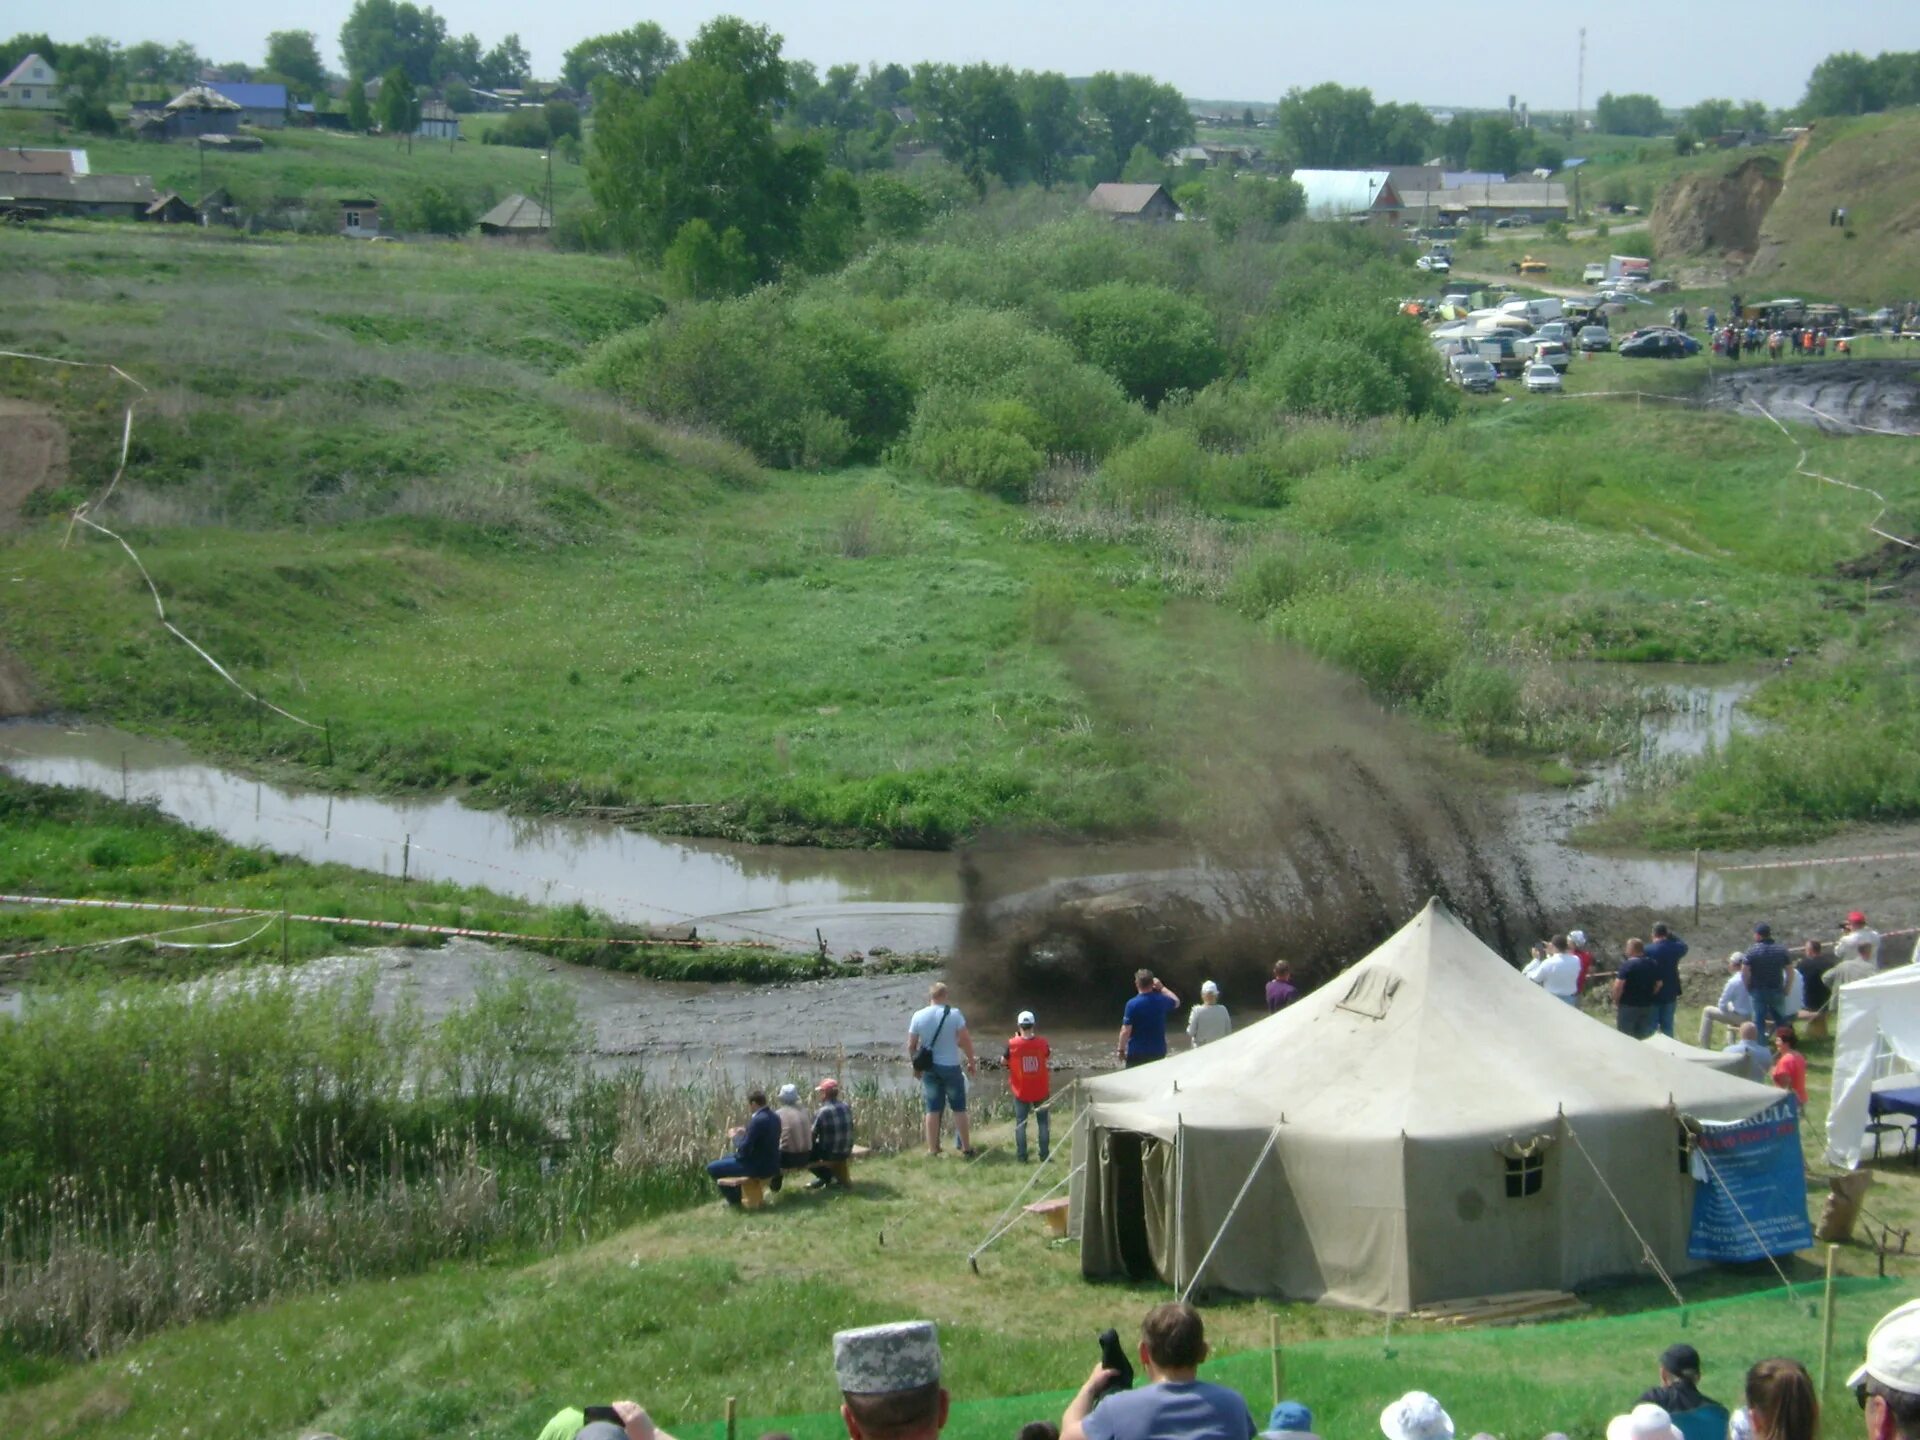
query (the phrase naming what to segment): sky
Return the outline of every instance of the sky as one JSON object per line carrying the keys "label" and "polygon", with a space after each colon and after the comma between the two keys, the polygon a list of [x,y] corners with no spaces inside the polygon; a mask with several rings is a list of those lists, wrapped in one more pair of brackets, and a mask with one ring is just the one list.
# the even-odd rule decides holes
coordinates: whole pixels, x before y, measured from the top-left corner
{"label": "sky", "polygon": [[[716,13],[735,13],[784,35],[786,54],[818,64],[897,60],[984,61],[1078,76],[1104,69],[1141,71],[1178,87],[1191,98],[1270,102],[1294,86],[1330,81],[1371,88],[1376,98],[1468,107],[1504,107],[1509,93],[1539,109],[1571,109],[1576,99],[1580,25],[1587,25],[1586,103],[1607,91],[1652,93],[1671,106],[1717,95],[1783,106],[1799,101],[1811,65],[1834,50],[1920,50],[1920,0],[1562,0],[976,0],[655,0],[640,9],[606,0],[432,0],[454,33],[474,32],[486,45],[517,31],[543,77],[557,76],[561,55],[580,38],[652,18],[683,41]],[[100,33],[123,42],[187,40],[212,60],[259,63],[269,29],[315,30],[330,64],[338,68],[337,34],[352,0],[263,5],[257,0],[202,0],[190,7],[156,7],[147,0],[70,0],[56,12],[17,7],[0,32],[45,26],[57,41]]]}

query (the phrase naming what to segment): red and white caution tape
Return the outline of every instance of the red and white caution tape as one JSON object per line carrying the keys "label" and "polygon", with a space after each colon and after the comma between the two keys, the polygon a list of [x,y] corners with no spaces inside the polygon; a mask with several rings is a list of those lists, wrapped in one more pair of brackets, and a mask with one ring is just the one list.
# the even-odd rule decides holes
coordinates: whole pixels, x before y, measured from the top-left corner
{"label": "red and white caution tape", "polygon": [[59,954],[73,954],[151,941],[158,948],[197,949],[231,949],[250,942],[271,927],[276,917],[270,917],[260,929],[238,941],[199,944],[165,941],[162,937],[232,925],[236,920],[269,913],[254,911],[239,915],[195,924],[100,941],[49,947],[0,955],[0,963]]}

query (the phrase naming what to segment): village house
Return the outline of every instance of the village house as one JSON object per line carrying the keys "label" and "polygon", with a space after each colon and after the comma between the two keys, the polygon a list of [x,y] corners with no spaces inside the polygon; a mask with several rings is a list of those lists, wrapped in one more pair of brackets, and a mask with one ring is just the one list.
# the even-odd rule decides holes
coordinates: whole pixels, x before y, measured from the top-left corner
{"label": "village house", "polygon": [[1368,223],[1389,223],[1399,219],[1403,205],[1386,169],[1363,170],[1303,169],[1294,171],[1291,177],[1304,193],[1307,213],[1310,217]]}
{"label": "village house", "polygon": [[101,218],[143,218],[157,198],[150,176],[118,175],[0,175],[0,207],[15,206],[40,209],[46,213]]}
{"label": "village house", "polygon": [[1464,186],[1450,189],[1411,192],[1403,196],[1405,218],[1431,224],[1437,221],[1490,223],[1512,216],[1524,216],[1535,223],[1569,218],[1567,186],[1558,182],[1509,181]]}
{"label": "village house", "polygon": [[240,107],[239,122],[257,128],[278,129],[287,126],[289,111],[289,96],[285,85],[274,83],[242,83],[221,81],[210,83],[207,88]]}
{"label": "village house", "polygon": [[349,238],[366,239],[374,238],[380,234],[380,219],[377,200],[367,198],[343,198],[338,201],[341,234]]}
{"label": "village house", "polygon": [[1168,222],[1182,218],[1182,211],[1163,186],[1156,184],[1134,184],[1109,182],[1097,185],[1085,201],[1089,208],[1116,221]]}
{"label": "village house", "polygon": [[136,106],[131,119],[135,139],[162,141],[216,134],[231,135],[236,131],[242,111],[239,105],[207,86],[194,86],[177,95],[158,110]]}
{"label": "village house", "polygon": [[54,67],[36,53],[29,53],[0,82],[0,108],[13,108],[34,110],[58,110],[63,102],[62,90]]}
{"label": "village house", "polygon": [[84,175],[90,172],[86,150],[13,148],[0,150],[0,175],[36,174],[41,175]]}
{"label": "village house", "polygon": [[545,208],[537,202],[521,194],[516,193],[508,196],[479,219],[476,226],[483,236],[524,241],[545,238],[551,230],[551,217]]}
{"label": "village house", "polygon": [[425,100],[420,104],[415,133],[419,138],[453,141],[460,140],[460,121],[458,115],[442,100]]}
{"label": "village house", "polygon": [[198,223],[198,212],[175,192],[169,191],[154,201],[145,211],[143,217],[147,221],[159,223],[186,224]]}

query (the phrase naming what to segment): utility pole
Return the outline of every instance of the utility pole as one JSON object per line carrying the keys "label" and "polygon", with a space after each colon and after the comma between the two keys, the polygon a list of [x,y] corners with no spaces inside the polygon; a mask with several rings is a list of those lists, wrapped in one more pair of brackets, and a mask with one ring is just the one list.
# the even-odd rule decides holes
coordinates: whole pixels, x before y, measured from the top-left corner
{"label": "utility pole", "polygon": [[1574,128],[1576,137],[1583,128],[1584,108],[1584,79],[1586,52],[1586,27],[1579,27],[1578,36],[1579,40],[1575,115]]}

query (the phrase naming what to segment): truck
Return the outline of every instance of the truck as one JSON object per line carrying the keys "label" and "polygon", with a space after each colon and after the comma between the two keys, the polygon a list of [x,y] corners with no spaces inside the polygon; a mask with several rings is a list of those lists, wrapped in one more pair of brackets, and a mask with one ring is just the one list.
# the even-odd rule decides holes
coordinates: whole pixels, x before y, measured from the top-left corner
{"label": "truck", "polygon": [[1651,261],[1643,257],[1614,254],[1609,256],[1603,277],[1608,281],[1643,282],[1651,278]]}

